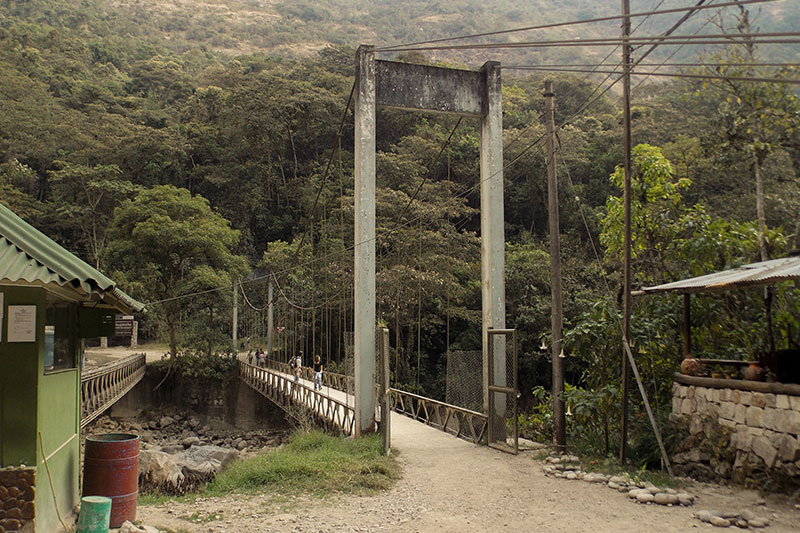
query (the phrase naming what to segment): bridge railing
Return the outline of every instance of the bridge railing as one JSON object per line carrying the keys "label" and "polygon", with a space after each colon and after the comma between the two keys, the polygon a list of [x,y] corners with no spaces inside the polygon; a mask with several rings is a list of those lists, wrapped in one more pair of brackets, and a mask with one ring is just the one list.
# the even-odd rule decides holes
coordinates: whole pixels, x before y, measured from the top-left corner
{"label": "bridge railing", "polygon": [[[322,377],[322,386],[334,389],[350,394],[354,394],[354,377],[325,371]],[[294,371],[289,364],[275,360],[266,360],[267,367],[286,374],[293,375]],[[304,366],[301,369],[301,373],[300,377],[313,382],[314,378],[313,368]]]}
{"label": "bridge railing", "polygon": [[442,402],[404,391],[390,388],[391,408],[395,411],[430,426],[452,434],[458,437],[477,444],[481,443],[487,428],[487,416],[481,413]]}
{"label": "bridge railing", "polygon": [[[390,393],[392,410],[433,427],[452,434],[458,437],[474,443],[482,443],[487,427],[487,416],[481,413],[397,389],[391,388]],[[354,377],[346,375],[327,372],[323,372],[323,387],[329,387],[350,394],[354,394]],[[294,371],[288,363],[272,360],[266,360],[267,368],[286,375],[294,375]],[[313,382],[313,369],[308,367],[302,367],[300,377]],[[254,368],[261,368],[247,363],[243,359],[239,360],[245,364]],[[353,408],[347,408],[353,413]]]}
{"label": "bridge railing", "polygon": [[271,400],[294,418],[298,419],[310,413],[317,423],[326,429],[340,431],[347,435],[352,435],[354,431],[354,408],[344,403],[310,387],[302,382],[294,382],[289,366],[284,363],[272,362],[272,368],[266,368],[257,366],[240,359],[239,363],[240,377],[244,382],[263,396]]}
{"label": "bridge railing", "polygon": [[85,427],[128,392],[141,380],[145,373],[146,359],[145,354],[135,354],[115,362],[83,373],[81,377],[81,430]]}

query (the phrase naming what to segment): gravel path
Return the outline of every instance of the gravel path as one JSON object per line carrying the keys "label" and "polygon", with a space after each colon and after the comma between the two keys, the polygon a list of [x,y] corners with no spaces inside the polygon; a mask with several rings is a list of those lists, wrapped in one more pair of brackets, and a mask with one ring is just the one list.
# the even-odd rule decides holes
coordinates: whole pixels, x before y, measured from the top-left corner
{"label": "gravel path", "polygon": [[709,529],[714,527],[700,522],[691,515],[698,510],[740,511],[747,509],[770,519],[769,532],[800,532],[800,513],[792,504],[776,499],[765,502],[757,493],[698,483],[689,490],[699,498],[694,508],[633,504],[626,496],[602,485],[547,477],[542,472],[542,464],[528,451],[515,456],[471,444],[393,413],[393,446],[400,452],[398,458],[404,472],[402,479],[389,491],[371,497],[335,496],[322,501],[299,498],[281,502],[269,501],[265,497],[236,495],[223,498],[208,498],[185,504],[171,503],[140,507],[137,519],[145,524],[177,531],[200,532],[370,532],[389,531],[406,532],[535,531],[540,533],[557,532],[684,532],[694,528]]}

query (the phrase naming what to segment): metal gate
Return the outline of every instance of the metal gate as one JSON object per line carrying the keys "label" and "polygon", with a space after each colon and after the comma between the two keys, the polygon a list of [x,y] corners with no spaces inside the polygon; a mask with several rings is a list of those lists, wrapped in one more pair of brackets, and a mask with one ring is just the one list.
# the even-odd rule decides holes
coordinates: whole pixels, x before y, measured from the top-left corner
{"label": "metal gate", "polygon": [[518,358],[516,329],[494,329],[488,328],[488,428],[487,442],[489,446],[505,452],[518,454],[518,400],[519,396],[517,374]]}

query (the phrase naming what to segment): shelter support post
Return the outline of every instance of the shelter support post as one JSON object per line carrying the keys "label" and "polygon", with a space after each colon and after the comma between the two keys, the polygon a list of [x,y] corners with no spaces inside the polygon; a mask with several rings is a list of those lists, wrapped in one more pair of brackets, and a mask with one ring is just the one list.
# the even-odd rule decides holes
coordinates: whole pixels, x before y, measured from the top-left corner
{"label": "shelter support post", "polygon": [[684,307],[683,312],[682,338],[683,342],[683,357],[686,358],[691,357],[691,327],[690,304],[690,293],[684,294],[683,303]]}

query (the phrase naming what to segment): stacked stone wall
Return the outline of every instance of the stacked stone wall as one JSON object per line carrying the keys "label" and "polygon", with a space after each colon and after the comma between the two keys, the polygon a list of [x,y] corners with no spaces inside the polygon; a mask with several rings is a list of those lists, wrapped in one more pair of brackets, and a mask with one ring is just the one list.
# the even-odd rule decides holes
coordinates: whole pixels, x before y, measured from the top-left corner
{"label": "stacked stone wall", "polygon": [[670,421],[678,433],[679,439],[673,459],[675,473],[711,481],[728,481],[754,488],[782,491],[792,491],[800,488],[800,396],[722,388],[705,387],[675,383],[673,387],[673,405]]}
{"label": "stacked stone wall", "polygon": [[34,532],[35,504],[35,469],[23,467],[17,468],[10,468],[0,469],[0,533],[11,532]]}

